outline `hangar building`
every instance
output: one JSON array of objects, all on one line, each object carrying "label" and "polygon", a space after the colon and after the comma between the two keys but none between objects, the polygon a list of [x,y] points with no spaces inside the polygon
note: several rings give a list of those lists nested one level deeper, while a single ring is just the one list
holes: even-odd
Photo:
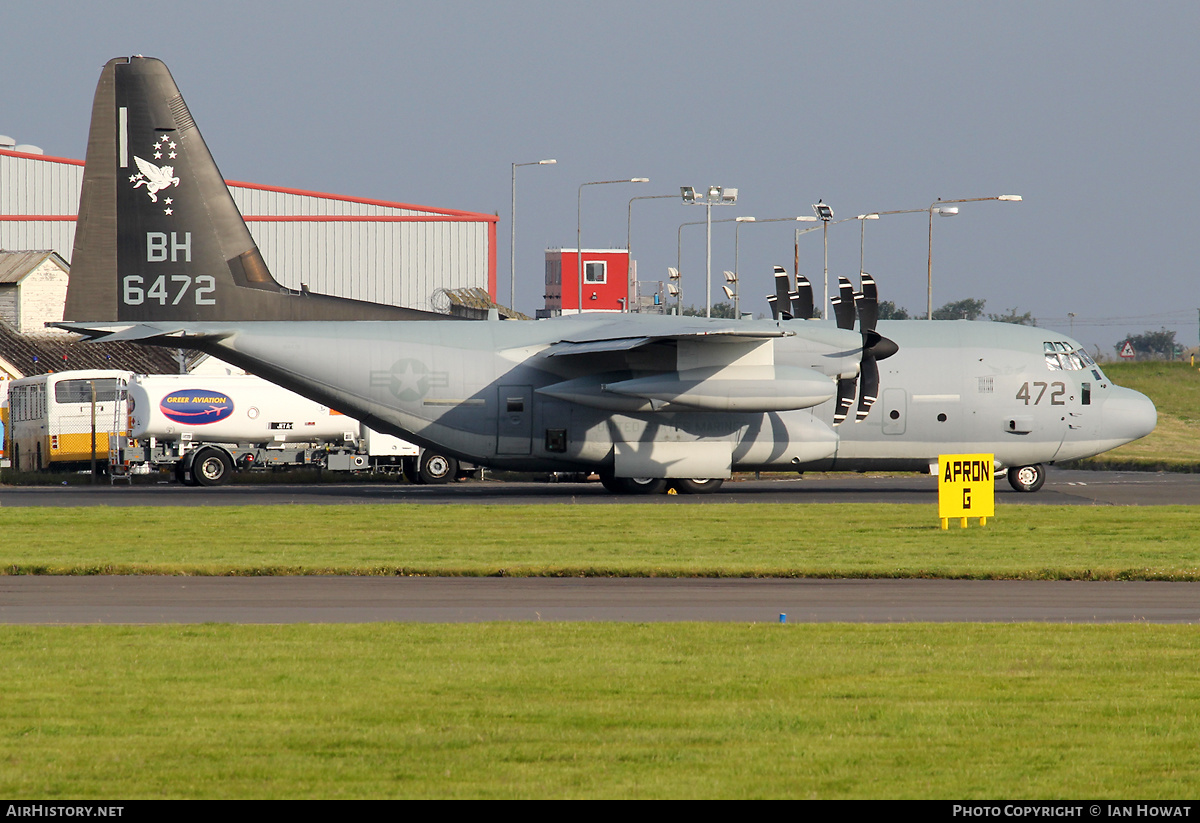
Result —
[{"label": "hangar building", "polygon": [[[482,289],[496,299],[496,216],[452,209],[435,208],[241,182],[226,181],[273,276],[286,287],[366,301],[446,312],[445,290]],[[83,161],[46,156],[31,146],[14,147],[12,139],[0,137],[0,250],[53,250],[69,265],[83,173]]]}]

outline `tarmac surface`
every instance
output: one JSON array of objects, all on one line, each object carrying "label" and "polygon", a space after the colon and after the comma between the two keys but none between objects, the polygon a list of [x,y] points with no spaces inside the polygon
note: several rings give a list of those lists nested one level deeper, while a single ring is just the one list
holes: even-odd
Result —
[{"label": "tarmac surface", "polygon": [[1200,621],[1200,583],[1135,582],[892,580],[445,578],[291,577],[237,578],[0,576],[0,623],[20,624],[172,624],[213,622],[259,624],[308,623],[535,621],[626,621],[777,622],[783,614],[788,622],[951,622],[1192,623]]},{"label": "tarmac surface", "polygon": [[[701,505],[707,503],[898,503],[936,505],[936,480],[928,475],[815,474],[767,476],[771,479],[727,481],[718,493],[707,495],[616,496],[609,493],[597,482],[573,483],[470,481],[441,486],[422,486],[403,483],[285,484],[238,485],[209,488],[184,486],[174,483],[136,484],[48,487],[0,487],[0,507],[27,506],[152,506],[406,503],[433,504],[469,503],[502,505],[571,503],[621,505]],[[1066,505],[1200,505],[1200,474],[1072,471],[1050,469],[1045,487],[1033,494],[1016,493],[1002,480],[996,483],[997,507],[1008,503]]]},{"label": "tarmac surface", "polygon": [[[723,621],[756,622],[841,622],[1200,622],[1200,583],[901,580],[796,580],[292,577],[242,578],[0,576],[0,624],[280,623],[542,621]],[[811,502],[936,504],[936,485],[932,477],[814,474],[732,482],[712,496],[613,497],[597,483],[470,482],[434,487],[397,484],[248,485],[192,489],[175,484],[122,486],[10,487],[0,488],[0,507],[257,505],[398,503],[511,505],[518,504],[701,505],[708,502],[801,504]],[[997,484],[997,516],[1005,504],[1105,505],[1200,505],[1200,475],[1051,470],[1043,490],[1033,494],[1013,493],[1003,481]]]}]

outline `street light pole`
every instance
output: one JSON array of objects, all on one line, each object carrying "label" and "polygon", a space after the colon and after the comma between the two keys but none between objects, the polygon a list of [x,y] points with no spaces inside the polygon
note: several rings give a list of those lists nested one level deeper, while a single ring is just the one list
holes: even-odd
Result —
[{"label": "street light pole", "polygon": [[516,201],[515,192],[516,168],[534,165],[553,165],[557,163],[556,159],[547,159],[526,163],[512,163],[511,192],[510,229],[510,295],[509,308],[515,309],[515,207]]},{"label": "street light pole", "polygon": [[[677,231],[677,265],[675,271],[681,272],[681,236],[682,228],[686,226],[701,225],[707,225],[709,233],[709,243],[711,236],[711,225],[716,224],[732,222],[750,222],[755,219],[750,217],[747,221],[742,218],[728,218],[726,219],[693,221],[680,224]],[[736,228],[735,230],[735,255],[736,253]],[[711,251],[709,257],[709,265],[711,265]]]},{"label": "street light pole", "polygon": [[823,199],[819,199],[818,203],[812,206],[817,218],[823,223],[824,253],[824,276],[822,310],[821,317],[826,317],[828,313],[828,297],[829,293],[828,272],[828,225],[834,214],[831,207],[823,203]]},{"label": "street light pole", "polygon": [[578,267],[578,294],[579,304],[578,313],[582,315],[583,297],[583,253],[581,241],[581,209],[582,191],[585,186],[625,183],[642,183],[649,182],[649,178],[639,177],[637,178],[586,182],[579,186],[577,198],[577,250],[576,248]]},{"label": "street light pole", "polygon": [[958,208],[948,209],[942,208],[947,204],[988,201],[1007,201],[1018,202],[1022,200],[1021,195],[1000,195],[998,196],[935,201],[928,208],[929,215],[927,273],[927,319],[932,320],[932,217],[936,212],[945,216],[952,216],[958,213]]},{"label": "street light pole", "polygon": [[[631,247],[631,223],[632,203],[636,200],[659,199],[674,198],[675,195],[642,196],[634,197],[629,200],[627,211],[627,250],[628,264],[631,270],[627,275],[627,280],[632,272],[633,262]],[[629,300],[623,306],[623,311],[628,307]],[[628,284],[627,286],[627,298],[630,298]]]},{"label": "street light pole", "polygon": [[[735,229],[735,266],[734,275],[740,282],[739,241],[738,237],[742,223],[763,223],[786,222],[816,222],[819,218],[812,216],[799,216],[793,217],[758,219],[751,217],[739,217],[734,220],[739,224]],[[740,305],[736,305],[734,310],[740,320]],[[798,229],[797,238],[802,233]],[[740,288],[739,296],[736,302],[740,301]]]},{"label": "street light pole", "polygon": [[743,223],[757,222],[753,216],[735,217],[735,257],[734,280],[735,285],[734,294],[734,319],[741,320],[740,305],[740,270],[739,266],[740,246],[740,228]]}]

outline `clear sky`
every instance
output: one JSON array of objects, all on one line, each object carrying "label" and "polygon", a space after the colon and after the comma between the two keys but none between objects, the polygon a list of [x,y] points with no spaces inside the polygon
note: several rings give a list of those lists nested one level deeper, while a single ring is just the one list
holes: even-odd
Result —
[{"label": "clear sky", "polygon": [[[1189,149],[1198,123],[1200,4],[1180,2],[589,2],[229,2],[111,1],[103,4],[9,1],[2,14],[5,46],[0,52],[0,132],[59,156],[83,158],[91,101],[100,68],[111,57],[140,53],[166,61],[226,178],[499,214],[497,259],[502,298],[507,297],[511,164],[555,157],[559,165],[517,169],[517,307],[529,313],[542,304],[544,248],[575,246],[578,187],[582,182],[645,176],[651,183],[585,187],[582,218],[584,247],[624,247],[630,197],[677,195],[633,203],[632,247],[641,279],[662,279],[676,260],[678,226],[705,216],[677,199],[679,185],[738,187],[738,205],[713,209],[713,218],[806,216],[820,197],[835,208],[835,220],[871,211],[927,208],[934,200],[1021,194],[1025,201],[963,204],[958,217],[934,219],[933,233],[934,306],[967,297],[986,299],[988,312],[1031,311],[1042,326],[1067,332],[1073,312],[1075,337],[1110,354],[1122,335],[1167,327],[1188,347],[1198,342],[1198,164]],[[866,226],[865,267],[880,283],[881,295],[918,314],[925,311],[927,218],[919,214],[889,216]],[[739,258],[744,308],[765,311],[773,264],[792,265],[793,225],[743,226]],[[704,228],[683,228],[684,303],[704,304]],[[831,275],[857,276],[860,224],[850,221],[829,230]],[[734,223],[713,227],[713,272],[734,268]],[[823,273],[821,231],[800,238],[800,270],[817,282]]]}]

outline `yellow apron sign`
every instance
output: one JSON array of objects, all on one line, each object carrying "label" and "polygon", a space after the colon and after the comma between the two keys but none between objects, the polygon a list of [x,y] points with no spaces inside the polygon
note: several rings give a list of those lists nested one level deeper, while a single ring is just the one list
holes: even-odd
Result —
[{"label": "yellow apron sign", "polygon": [[939,516],[942,528],[947,530],[949,518],[960,518],[962,527],[966,528],[968,517],[979,517],[981,526],[986,524],[986,518],[994,516],[994,454],[959,454],[955,455],[940,455],[938,459]]}]

